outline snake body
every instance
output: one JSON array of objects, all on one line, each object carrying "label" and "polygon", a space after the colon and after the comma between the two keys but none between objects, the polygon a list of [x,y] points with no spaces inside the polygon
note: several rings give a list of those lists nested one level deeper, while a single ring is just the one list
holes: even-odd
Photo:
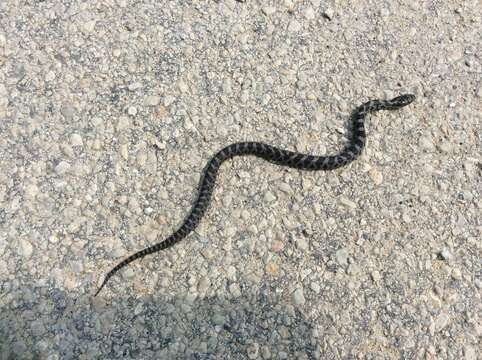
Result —
[{"label": "snake body", "polygon": [[200,182],[198,196],[188,215],[180,227],[168,237],[160,242],[135,253],[116,265],[105,277],[103,282],[94,296],[98,295],[111,277],[121,269],[135,260],[168,248],[179,242],[194,230],[202,218],[209,206],[219,169],[223,162],[236,156],[243,156],[248,155],[255,156],[279,165],[297,169],[314,171],[323,170],[332,170],[343,166],[355,160],[361,153],[366,141],[366,134],[363,121],[368,113],[383,110],[396,110],[409,104],[415,100],[415,96],[411,94],[405,94],[390,100],[371,100],[356,108],[351,115],[352,132],[348,142],[339,154],[328,156],[317,156],[289,151],[260,142],[240,142],[229,145],[217,152],[209,161],[206,166]]}]

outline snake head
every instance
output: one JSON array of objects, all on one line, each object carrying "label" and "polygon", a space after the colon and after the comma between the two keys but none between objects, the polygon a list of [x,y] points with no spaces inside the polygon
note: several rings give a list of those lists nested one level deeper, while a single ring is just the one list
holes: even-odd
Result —
[{"label": "snake head", "polygon": [[408,105],[414,101],[416,97],[412,94],[404,94],[389,100],[389,102],[390,108],[395,109],[397,109],[405,106]]}]

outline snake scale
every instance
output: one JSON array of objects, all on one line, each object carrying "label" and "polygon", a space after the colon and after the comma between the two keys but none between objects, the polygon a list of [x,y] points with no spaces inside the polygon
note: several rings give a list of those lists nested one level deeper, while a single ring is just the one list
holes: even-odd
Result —
[{"label": "snake scale", "polygon": [[182,240],[195,229],[209,206],[217,175],[220,167],[223,162],[236,156],[242,156],[249,155],[258,157],[278,165],[303,170],[332,170],[343,166],[355,160],[361,153],[366,141],[366,134],[364,126],[365,116],[369,113],[384,110],[395,110],[410,104],[415,100],[415,96],[411,94],[405,94],[389,100],[371,100],[356,108],[352,113],[350,118],[352,129],[351,135],[348,142],[339,154],[328,156],[316,156],[289,151],[260,142],[240,142],[229,145],[217,152],[209,161],[206,166],[200,182],[198,196],[188,215],[180,227],[168,237],[160,242],[135,253],[116,265],[105,277],[103,282],[94,296],[98,295],[111,277],[121,269],[135,260],[160,251],[170,247]]}]

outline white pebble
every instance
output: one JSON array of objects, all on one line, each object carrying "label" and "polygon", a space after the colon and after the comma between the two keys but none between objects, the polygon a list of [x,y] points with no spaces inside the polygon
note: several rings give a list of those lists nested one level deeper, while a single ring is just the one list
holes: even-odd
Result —
[{"label": "white pebble", "polygon": [[160,98],[159,96],[155,96],[151,95],[152,96],[147,96],[144,101],[144,105],[149,106],[155,106],[159,104],[161,99]]},{"label": "white pebble", "polygon": [[19,246],[18,251],[19,255],[28,258],[32,255],[33,251],[33,247],[31,243],[27,240],[25,239],[21,239],[19,242]]},{"label": "white pebble", "polygon": [[383,176],[377,169],[373,168],[369,170],[369,175],[375,185],[380,185],[383,181]]},{"label": "white pebble", "polygon": [[82,137],[78,134],[72,134],[70,140],[72,146],[83,146],[83,142]]},{"label": "white pebble", "polygon": [[356,203],[353,202],[347,198],[343,196],[339,199],[340,204],[344,206],[352,209],[356,208]]},{"label": "white pebble", "polygon": [[137,110],[136,107],[132,106],[131,105],[128,109],[128,114],[132,116],[136,115],[137,114]]},{"label": "white pebble", "polygon": [[291,20],[288,26],[288,31],[293,32],[297,32],[301,30],[301,25],[297,20],[293,19],[294,20]]},{"label": "white pebble", "polygon": [[262,12],[266,15],[268,16],[271,15],[276,12],[276,8],[272,6],[265,6],[262,8]]},{"label": "white pebble", "polygon": [[276,200],[276,198],[274,194],[272,192],[268,191],[264,194],[264,201],[268,203],[270,203]]},{"label": "white pebble", "polygon": [[297,305],[302,305],[305,303],[305,299],[302,288],[298,288],[293,292],[292,297],[293,302]]},{"label": "white pebble", "polygon": [[304,14],[305,18],[310,20],[315,18],[315,14],[313,8],[314,7],[309,6],[304,10]]},{"label": "white pebble", "polygon": [[64,161],[61,161],[55,168],[55,172],[59,175],[63,175],[63,174],[67,173],[71,166],[68,162]]},{"label": "white pebble", "polygon": [[348,265],[348,259],[349,255],[347,250],[343,248],[343,249],[338,250],[335,255],[337,261],[339,265],[344,266]]},{"label": "white pebble", "polygon": [[128,90],[133,91],[134,91],[138,89],[142,88],[142,84],[139,82],[135,82],[128,85]]}]

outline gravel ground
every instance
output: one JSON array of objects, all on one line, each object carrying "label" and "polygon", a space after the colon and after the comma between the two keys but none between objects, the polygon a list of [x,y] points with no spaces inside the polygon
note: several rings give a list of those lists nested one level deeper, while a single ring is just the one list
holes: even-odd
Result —
[{"label": "gravel ground", "polygon": [[[482,18],[479,1],[268,1],[127,1],[28,1],[7,0],[0,2],[0,359],[468,359],[480,359],[481,323],[481,190]],[[231,142],[253,140],[316,154],[337,152],[345,140],[347,120],[352,108],[371,98],[388,98],[406,92],[417,94],[417,102],[396,112],[380,112],[368,118],[368,145],[361,158],[345,168],[330,172],[302,172],[276,166],[254,158],[237,158],[222,167],[211,207],[196,232],[173,248],[135,262],[112,279],[98,298],[92,296],[107,271],[124,257],[169,235],[182,221],[195,197],[200,173],[210,155]]]}]

